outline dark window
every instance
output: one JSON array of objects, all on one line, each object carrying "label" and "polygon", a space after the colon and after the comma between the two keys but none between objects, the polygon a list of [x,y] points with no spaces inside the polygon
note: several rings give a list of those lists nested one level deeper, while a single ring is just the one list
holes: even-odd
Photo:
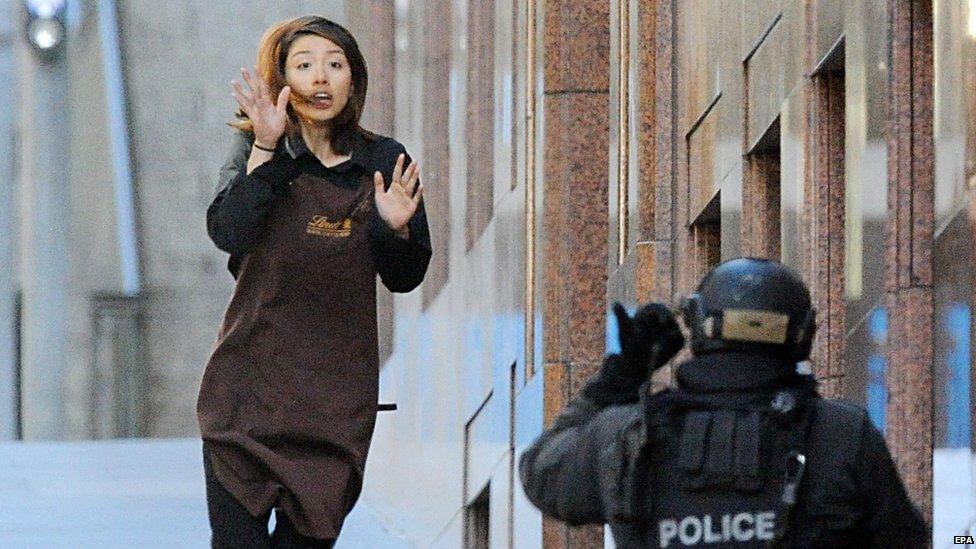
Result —
[{"label": "dark window", "polygon": [[490,545],[490,482],[465,509],[465,549],[488,549]]},{"label": "dark window", "polygon": [[746,157],[745,176],[743,181],[742,198],[741,238],[744,255],[780,259],[780,195],[781,183],[780,125],[778,117],[760,139]]},{"label": "dark window", "polygon": [[692,259],[694,264],[692,272],[694,280],[700,280],[709,270],[721,261],[721,226],[720,203],[720,193],[718,193],[706,206],[690,226],[693,249]]}]

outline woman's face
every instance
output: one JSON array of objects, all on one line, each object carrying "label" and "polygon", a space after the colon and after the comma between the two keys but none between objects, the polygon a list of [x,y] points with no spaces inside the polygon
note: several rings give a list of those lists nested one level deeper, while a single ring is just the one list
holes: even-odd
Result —
[{"label": "woman's face", "polygon": [[345,107],[352,91],[352,73],[343,50],[333,42],[317,35],[302,35],[291,44],[286,60],[285,77],[287,83],[291,88],[291,104],[300,118],[312,123],[326,123],[334,119]]}]

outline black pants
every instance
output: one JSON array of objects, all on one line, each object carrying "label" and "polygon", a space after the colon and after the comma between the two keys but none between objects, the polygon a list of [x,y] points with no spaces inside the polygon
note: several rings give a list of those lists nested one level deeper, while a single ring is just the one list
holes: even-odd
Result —
[{"label": "black pants", "polygon": [[271,510],[258,517],[254,517],[217,479],[213,472],[209,456],[204,449],[204,466],[209,520],[212,532],[211,547],[217,549],[324,548],[328,549],[334,546],[336,540],[322,540],[301,535],[296,531],[285,513],[275,509],[276,526],[272,534],[267,533]]}]

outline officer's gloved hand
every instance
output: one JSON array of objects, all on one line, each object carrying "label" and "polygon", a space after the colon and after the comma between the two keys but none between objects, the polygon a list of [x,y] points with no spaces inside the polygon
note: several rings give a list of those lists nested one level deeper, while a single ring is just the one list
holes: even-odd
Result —
[{"label": "officer's gloved hand", "polygon": [[668,362],[683,346],[684,338],[672,312],[664,304],[652,303],[641,306],[633,317],[629,316],[624,307],[616,302],[613,307],[618,326],[618,335],[621,351],[619,355],[609,355],[600,372],[583,390],[584,396],[601,405],[621,404],[636,401],[639,397],[639,388],[653,372]]},{"label": "officer's gloved hand", "polygon": [[618,301],[613,307],[618,326],[618,338],[625,369],[635,378],[645,379],[655,370],[667,363],[684,345],[684,337],[670,309],[661,303],[649,303],[640,307],[632,319],[624,308]]}]

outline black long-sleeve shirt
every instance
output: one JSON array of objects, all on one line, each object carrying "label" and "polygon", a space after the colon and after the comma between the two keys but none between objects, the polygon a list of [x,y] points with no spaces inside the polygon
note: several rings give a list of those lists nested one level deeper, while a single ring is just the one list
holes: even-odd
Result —
[{"label": "black long-sleeve shirt", "polygon": [[[410,157],[399,142],[387,137],[369,138],[360,135],[352,150],[350,159],[330,168],[323,165],[300,138],[287,137],[280,140],[272,159],[247,174],[247,164],[253,142],[253,135],[236,130],[230,154],[220,171],[216,194],[207,211],[207,232],[218,248],[231,254],[228,267],[235,279],[243,257],[251,251],[264,230],[269,213],[276,199],[288,192],[290,182],[303,172],[325,178],[337,185],[353,188],[360,186],[364,176],[371,178],[375,171],[381,172],[387,189],[392,180],[392,172],[399,154],[406,154],[405,166],[409,165]],[[431,256],[430,236],[423,200],[408,223],[409,239],[400,238],[386,223],[374,208],[370,220],[370,247],[376,269],[385,286],[394,292],[410,292],[422,282]]]}]

